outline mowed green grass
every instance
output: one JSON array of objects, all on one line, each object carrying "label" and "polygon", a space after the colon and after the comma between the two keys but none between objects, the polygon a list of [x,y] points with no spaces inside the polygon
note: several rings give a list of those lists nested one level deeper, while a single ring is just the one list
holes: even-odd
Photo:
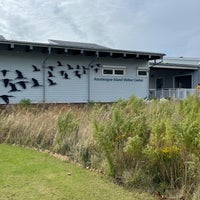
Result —
[{"label": "mowed green grass", "polygon": [[139,199],[146,200],[153,199],[148,194],[128,191],[123,188],[116,185],[102,176],[98,174],[79,167],[72,163],[64,162],[52,157],[47,154],[38,152],[30,149],[0,144],[0,199],[25,200],[33,199],[40,200],[52,200],[56,199],[71,200],[75,199],[78,200],[107,200],[105,199],[114,200],[118,199],[127,200]]}]

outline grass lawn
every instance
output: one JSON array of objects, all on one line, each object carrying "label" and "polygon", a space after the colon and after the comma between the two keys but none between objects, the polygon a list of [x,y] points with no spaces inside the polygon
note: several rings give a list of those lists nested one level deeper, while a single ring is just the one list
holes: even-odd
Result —
[{"label": "grass lawn", "polygon": [[114,200],[118,199],[123,200],[147,200],[154,199],[147,195],[149,194],[128,191],[112,183],[104,177],[100,175],[81,168],[73,164],[67,162],[63,162],[44,153],[40,153],[36,151],[29,149],[14,146],[4,145],[0,144],[0,199],[5,200],[9,199],[12,200],[27,200],[31,199],[42,200],[53,200],[57,199],[62,200],[107,200],[105,199]]}]

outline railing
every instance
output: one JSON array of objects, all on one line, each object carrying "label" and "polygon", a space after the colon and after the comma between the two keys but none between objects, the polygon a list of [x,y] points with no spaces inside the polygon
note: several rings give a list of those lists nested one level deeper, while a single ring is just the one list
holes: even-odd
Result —
[{"label": "railing", "polygon": [[150,92],[149,98],[159,98],[157,99],[165,98],[182,99],[184,99],[189,96],[195,94],[196,94],[200,95],[200,90],[196,89],[177,88],[175,89],[167,88],[169,89],[149,89],[149,94]]}]

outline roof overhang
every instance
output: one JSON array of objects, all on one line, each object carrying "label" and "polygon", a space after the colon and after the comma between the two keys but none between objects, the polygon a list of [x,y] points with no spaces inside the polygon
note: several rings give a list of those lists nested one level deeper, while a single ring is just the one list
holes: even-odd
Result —
[{"label": "roof overhang", "polygon": [[177,64],[157,64],[159,65],[154,65],[150,66],[150,68],[154,68],[167,69],[176,69],[191,70],[198,70],[200,66],[195,65],[191,65]]},{"label": "roof overhang", "polygon": [[122,58],[127,59],[131,58],[147,60],[153,60],[162,59],[165,54],[161,53],[148,52],[136,51],[123,50],[107,48],[85,48],[77,47],[47,43],[26,42],[21,41],[7,40],[0,40],[0,50],[24,51],[28,52],[31,51],[35,51],[45,53],[65,54],[72,55],[81,55],[92,56],[101,57]]}]

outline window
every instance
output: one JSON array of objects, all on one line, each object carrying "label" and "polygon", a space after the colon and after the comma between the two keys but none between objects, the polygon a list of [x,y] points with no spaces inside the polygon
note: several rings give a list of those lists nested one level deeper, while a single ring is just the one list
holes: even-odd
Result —
[{"label": "window", "polygon": [[137,70],[137,76],[142,77],[147,77],[148,75],[148,71],[146,70]]},{"label": "window", "polygon": [[115,75],[124,75],[124,69],[115,69],[114,72]]},{"label": "window", "polygon": [[113,75],[113,70],[111,69],[103,69],[103,74],[106,75]]},{"label": "window", "polygon": [[108,75],[121,76],[125,75],[125,67],[120,67],[122,68],[111,66],[113,67],[107,67],[106,69],[105,65],[102,69],[102,75]]}]

